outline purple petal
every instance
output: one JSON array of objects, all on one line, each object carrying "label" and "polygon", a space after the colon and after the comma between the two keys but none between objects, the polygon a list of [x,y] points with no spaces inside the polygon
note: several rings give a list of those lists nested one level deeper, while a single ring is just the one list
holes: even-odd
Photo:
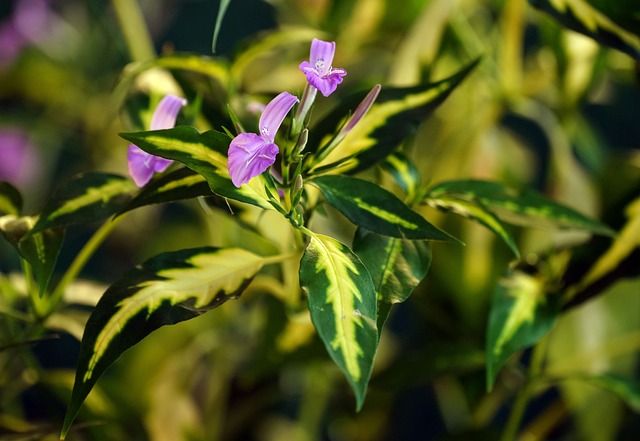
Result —
[{"label": "purple petal", "polygon": [[285,117],[295,103],[299,101],[297,97],[287,92],[283,92],[278,95],[270,102],[266,106],[264,111],[261,116],[259,123],[260,136],[265,139],[273,143],[277,132]]},{"label": "purple petal", "polygon": [[182,107],[186,105],[187,101],[183,98],[172,95],[166,95],[161,100],[155,110],[151,121],[150,128],[152,130],[157,130],[166,129],[174,127],[178,115]]},{"label": "purple petal", "polygon": [[130,143],[127,155],[129,173],[138,187],[142,187],[150,181],[154,173],[153,162],[154,156],[142,150],[138,147]]},{"label": "purple petal", "polygon": [[0,128],[0,181],[6,181],[19,186],[32,184],[37,179],[41,171],[41,164],[36,151],[34,147],[29,140],[27,133],[17,128]]},{"label": "purple petal", "polygon": [[327,42],[320,40],[314,38],[311,43],[310,58],[310,65],[315,69],[319,76],[325,76],[329,71],[332,65],[335,52],[335,42]]},{"label": "purple petal", "polygon": [[336,90],[338,85],[343,81],[343,77],[347,73],[341,69],[337,69],[332,71],[332,73],[323,77],[319,77],[312,73],[307,72],[307,79],[309,83],[320,91],[323,95],[323,96],[327,97]]},{"label": "purple petal", "polygon": [[246,183],[252,178],[263,173],[269,167],[274,163],[279,150],[277,145],[253,133],[241,133],[231,141],[228,152],[228,170],[234,185],[238,187]]}]

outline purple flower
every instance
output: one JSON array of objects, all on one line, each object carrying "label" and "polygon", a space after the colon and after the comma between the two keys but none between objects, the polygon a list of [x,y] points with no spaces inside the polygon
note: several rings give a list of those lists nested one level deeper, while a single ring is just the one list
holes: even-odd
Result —
[{"label": "purple flower", "polygon": [[[131,144],[129,147],[127,156],[129,173],[138,187],[141,187],[148,183],[155,172],[164,172],[173,161],[150,154]],[[152,117],[150,128],[152,130],[168,129],[174,127],[177,116],[181,108],[188,103],[185,99],[172,95],[165,95],[156,108]]]},{"label": "purple flower", "polygon": [[228,171],[234,185],[238,187],[246,183],[252,178],[261,174],[274,163],[276,157],[279,152],[279,148],[275,143],[275,136],[285,117],[299,99],[287,92],[282,92],[271,101],[265,108],[260,118],[259,125],[260,134],[250,133],[241,133],[231,141],[228,152]]},{"label": "purple flower", "polygon": [[0,181],[8,181],[14,185],[21,186],[28,185],[34,182],[41,171],[41,164],[36,151],[25,132],[16,128],[0,128]]},{"label": "purple flower", "polygon": [[305,74],[309,84],[319,90],[326,97],[335,91],[338,85],[343,81],[343,77],[347,74],[346,70],[339,68],[332,68],[332,63],[335,51],[335,42],[326,42],[314,38],[311,43],[310,60],[302,62],[299,67]]}]

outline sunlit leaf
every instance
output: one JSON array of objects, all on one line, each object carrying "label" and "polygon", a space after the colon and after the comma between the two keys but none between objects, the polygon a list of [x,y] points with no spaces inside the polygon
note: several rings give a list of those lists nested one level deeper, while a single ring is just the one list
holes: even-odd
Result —
[{"label": "sunlit leaf", "polygon": [[42,297],[47,287],[58,257],[63,240],[64,234],[64,230],[59,227],[51,228],[31,235],[36,220],[32,217],[18,217],[10,215],[0,217],[0,230],[5,238],[9,241],[18,252],[20,256],[28,262],[38,285],[39,296]]},{"label": "sunlit leaf", "polygon": [[640,59],[640,20],[638,3],[632,0],[601,1],[597,0],[528,0],[532,5],[548,13],[566,27],[591,37],[603,44],[622,51],[637,59]]},{"label": "sunlit leaf", "polygon": [[[314,161],[313,155],[309,156],[308,166],[315,174],[330,169],[332,173],[353,173],[363,170],[384,159],[403,142],[416,131],[417,127],[434,111],[476,66],[477,61],[465,67],[449,78],[433,83],[424,84],[413,87],[401,88],[383,87],[375,102],[366,115],[328,156],[319,162]],[[343,102],[326,117],[310,130],[310,138],[306,152],[313,153],[330,141],[330,137],[320,138],[336,132],[345,119],[365,97],[366,93],[360,93],[350,97]]]},{"label": "sunlit leaf", "polygon": [[378,340],[376,325],[376,294],[371,276],[358,257],[346,246],[332,238],[314,233],[300,263],[300,282],[307,295],[312,320],[317,331],[331,357],[345,375],[355,393],[358,410],[362,407],[376,352]]},{"label": "sunlit leaf", "polygon": [[414,163],[402,152],[395,152],[388,156],[384,162],[380,166],[394,178],[394,180],[407,196],[407,199],[413,199],[415,196],[420,183],[420,174]]},{"label": "sunlit leaf", "polygon": [[221,196],[270,210],[274,209],[264,188],[264,177],[258,176],[239,188],[235,187],[231,181],[227,168],[227,152],[231,139],[225,134],[213,130],[202,133],[198,132],[195,128],[187,126],[180,126],[170,129],[153,131],[120,133],[121,136],[146,151],[152,154],[181,162],[194,171],[204,176],[213,192]]},{"label": "sunlit leaf", "polygon": [[640,382],[634,379],[611,374],[589,377],[579,376],[575,378],[607,390],[615,394],[620,398],[632,409],[636,412],[640,412]]},{"label": "sunlit leaf", "polygon": [[56,191],[44,207],[36,224],[29,234],[33,234],[50,228],[79,223],[87,223],[105,219],[117,212],[131,199],[133,193],[136,189],[135,184],[129,179],[119,175],[104,173],[92,172],[80,175],[66,183]]},{"label": "sunlit leaf", "polygon": [[8,214],[9,215],[20,215],[22,208],[22,198],[19,191],[9,183],[4,181],[0,183],[0,216]]},{"label": "sunlit leaf", "polygon": [[220,3],[214,29],[212,40],[212,53],[216,53],[216,48],[218,36],[221,28],[223,19],[231,0],[221,0]]},{"label": "sunlit leaf", "polygon": [[428,241],[412,240],[401,239],[378,235],[358,228],[353,245],[353,250],[364,263],[372,277],[377,294],[378,308],[377,326],[379,334],[390,310],[390,306],[395,303],[404,302],[418,285],[426,276],[430,266],[432,257],[431,247]]},{"label": "sunlit leaf", "polygon": [[242,249],[220,249],[204,247],[162,254],[147,261],[142,266],[131,271],[106,291],[96,306],[88,321],[82,341],[74,386],[62,432],[63,439],[80,407],[98,379],[111,364],[124,352],[158,328],[194,318],[230,300],[238,297],[265,263],[265,259]]},{"label": "sunlit leaf", "polygon": [[546,280],[541,276],[531,275],[519,270],[514,270],[501,280],[495,289],[492,298],[486,342],[487,372],[487,384],[488,390],[492,389],[496,376],[504,364],[517,352],[533,345],[550,330],[555,323],[560,310],[560,296],[546,294]]},{"label": "sunlit leaf", "polygon": [[201,196],[211,196],[212,193],[206,180],[202,175],[196,173],[188,168],[180,168],[157,179],[144,186],[139,194],[128,204],[123,208],[122,212],[129,211],[139,207],[154,204],[164,203],[193,198]]},{"label": "sunlit leaf", "polygon": [[417,240],[438,240],[456,242],[456,239],[434,226],[408,207],[393,194],[373,183],[348,176],[328,175],[315,178],[310,182],[319,187],[328,203],[337,209],[353,223],[370,231],[387,236]]},{"label": "sunlit leaf", "polygon": [[473,220],[483,225],[488,228],[501,238],[510,248],[517,258],[521,256],[515,241],[497,217],[477,200],[464,200],[453,197],[441,196],[443,197],[430,197],[428,200],[429,205],[458,214]]},{"label": "sunlit leaf", "polygon": [[497,182],[474,180],[459,180],[440,183],[429,189],[425,199],[425,203],[437,205],[440,200],[474,202],[478,203],[506,222],[523,225],[531,227],[535,226],[578,229],[601,235],[611,236],[616,235],[614,231],[603,223],[588,217],[566,206],[551,200],[531,190],[525,190],[519,191]]}]

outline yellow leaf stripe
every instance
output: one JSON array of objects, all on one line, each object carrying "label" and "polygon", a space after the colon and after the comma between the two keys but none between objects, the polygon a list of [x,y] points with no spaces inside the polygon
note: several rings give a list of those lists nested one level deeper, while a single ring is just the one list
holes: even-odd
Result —
[{"label": "yellow leaf stripe", "polygon": [[360,198],[353,198],[353,200],[359,208],[372,214],[379,218],[387,221],[392,224],[397,225],[410,230],[418,230],[419,226],[409,221],[404,218],[385,210],[380,207],[376,206],[372,206],[368,204]]},{"label": "yellow leaf stripe", "polygon": [[358,359],[363,356],[363,352],[357,342],[356,332],[358,327],[364,326],[362,313],[356,308],[355,300],[362,301],[362,297],[357,287],[353,282],[353,277],[360,275],[354,264],[342,250],[342,244],[336,240],[322,235],[313,235],[309,245],[317,250],[319,256],[316,267],[317,274],[323,272],[327,280],[326,293],[326,303],[331,305],[335,322],[336,335],[331,343],[333,349],[341,352],[347,370],[355,382],[359,381],[362,375]]},{"label": "yellow leaf stripe", "polygon": [[218,250],[215,254],[207,253],[194,256],[187,261],[193,267],[165,269],[159,272],[160,280],[145,281],[138,286],[139,290],[133,295],[124,299],[117,305],[119,308],[108,321],[96,339],[92,354],[83,381],[86,382],[92,377],[94,369],[115,337],[120,333],[130,319],[146,309],[148,317],[167,300],[172,306],[195,298],[194,308],[202,308],[209,304],[221,293],[229,294],[238,290],[245,281],[257,273],[265,262],[264,258],[244,250],[232,248]]},{"label": "yellow leaf stripe", "polygon": [[212,149],[206,148],[200,143],[194,143],[186,142],[173,138],[169,139],[165,137],[153,135],[145,137],[145,142],[161,148],[173,151],[180,151],[196,159],[206,163],[209,163],[221,169],[226,169],[227,165],[227,158],[219,153]]},{"label": "yellow leaf stripe", "polygon": [[110,181],[101,186],[97,187],[88,188],[85,193],[78,197],[67,201],[57,209],[47,216],[47,221],[51,222],[61,216],[73,213],[83,208],[100,202],[105,203],[109,202],[113,197],[118,196],[133,188],[133,182],[126,180],[119,179]]}]

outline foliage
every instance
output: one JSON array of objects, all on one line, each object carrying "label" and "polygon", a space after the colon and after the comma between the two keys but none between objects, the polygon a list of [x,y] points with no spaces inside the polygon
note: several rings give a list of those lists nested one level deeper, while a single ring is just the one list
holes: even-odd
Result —
[{"label": "foliage", "polygon": [[[637,424],[640,399],[637,358],[640,305],[638,301],[638,180],[636,139],[629,110],[610,96],[628,98],[640,42],[634,2],[538,1],[476,2],[421,1],[399,6],[389,1],[278,2],[278,24],[237,44],[235,53],[199,55],[166,48],[158,55],[143,20],[157,13],[134,2],[95,3],[116,14],[87,14],[73,27],[68,24],[85,4],[57,5],[30,0],[6,12],[4,30],[13,32],[17,56],[0,66],[0,100],[19,111],[0,120],[0,143],[10,144],[1,126],[19,126],[30,136],[18,149],[24,153],[36,143],[46,171],[25,177],[0,168],[0,230],[3,235],[0,286],[0,435],[18,439],[405,439],[523,439],[620,439]],[[173,164],[139,189],[126,174],[126,142]],[[214,53],[229,34],[239,2],[222,1],[212,31]],[[173,128],[146,130],[164,116],[158,102],[169,93],[187,98]],[[233,148],[242,148],[248,171],[256,158],[269,165],[238,186],[228,159]],[[409,391],[426,386],[438,409],[435,416],[402,411],[417,406]],[[52,34],[25,33],[19,23],[35,7]],[[22,161],[26,170],[38,170],[31,156],[6,149],[2,162]],[[620,127],[606,127],[614,112]],[[236,20],[247,23],[248,8]],[[115,47],[108,35],[120,35]],[[591,428],[603,420],[601,433]]]}]

